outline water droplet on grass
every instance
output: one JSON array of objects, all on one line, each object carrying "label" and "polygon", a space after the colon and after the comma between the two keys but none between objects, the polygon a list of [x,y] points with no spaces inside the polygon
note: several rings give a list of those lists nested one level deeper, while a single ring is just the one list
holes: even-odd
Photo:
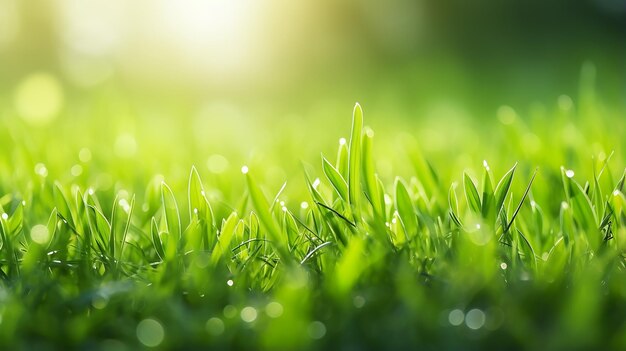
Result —
[{"label": "water droplet on grass", "polygon": [[316,189],[317,189],[321,182],[319,178],[316,178],[312,184],[313,188]]},{"label": "water droplet on grass", "polygon": [[130,212],[130,205],[126,199],[123,198],[119,200],[118,203],[126,213]]},{"label": "water droplet on grass", "polygon": [[42,177],[47,177],[48,173],[48,171],[46,167],[43,163],[37,163],[34,169],[36,174]]}]

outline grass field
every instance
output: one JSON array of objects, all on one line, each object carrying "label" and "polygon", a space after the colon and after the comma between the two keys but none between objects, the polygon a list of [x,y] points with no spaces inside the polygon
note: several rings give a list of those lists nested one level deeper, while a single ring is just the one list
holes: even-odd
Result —
[{"label": "grass field", "polygon": [[604,105],[584,80],[578,97],[562,96],[546,106],[534,105],[523,113],[505,105],[492,116],[473,121],[458,119],[426,121],[371,117],[378,134],[364,124],[370,116],[357,103],[350,117],[349,104],[330,115],[315,114],[278,123],[269,120],[165,118],[142,117],[121,98],[102,93],[67,105],[58,118],[42,128],[10,107],[1,109],[0,139],[0,349],[100,349],[104,350],[167,349],[297,349],[558,350],[626,348],[626,226],[624,187],[624,110]]}]

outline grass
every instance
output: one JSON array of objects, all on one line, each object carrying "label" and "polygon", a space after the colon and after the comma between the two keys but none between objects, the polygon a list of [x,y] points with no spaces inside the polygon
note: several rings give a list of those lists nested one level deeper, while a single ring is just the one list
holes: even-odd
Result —
[{"label": "grass", "polygon": [[[466,129],[454,125],[446,126],[451,135],[462,129],[461,140],[474,139],[455,151],[454,141],[440,151],[424,152],[424,142],[396,131],[406,156],[402,160],[388,143],[376,151],[373,129],[364,126],[362,107],[355,105],[349,140],[341,139],[335,157],[312,158],[288,179],[275,181],[278,158],[297,154],[301,140],[286,144],[292,149],[277,148],[273,158],[259,153],[237,172],[234,167],[220,176],[193,166],[196,151],[175,134],[159,139],[137,138],[143,147],[133,158],[123,156],[134,140],[123,139],[116,158],[98,136],[125,119],[78,121],[51,126],[57,133],[27,127],[8,111],[5,116],[0,172],[0,346],[5,349],[88,349],[127,350],[142,348],[173,349],[405,349],[626,349],[626,246],[623,145],[619,113],[586,96],[575,110],[563,108],[522,118],[509,107],[500,108],[497,121]],[[69,155],[75,143],[83,145],[77,164]],[[489,154],[494,168],[484,161],[481,169],[474,159]],[[390,167],[403,177],[376,170]]]}]

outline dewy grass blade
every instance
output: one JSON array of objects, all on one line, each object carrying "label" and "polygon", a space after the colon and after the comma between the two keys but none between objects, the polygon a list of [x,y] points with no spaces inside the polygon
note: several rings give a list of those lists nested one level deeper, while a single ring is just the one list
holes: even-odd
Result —
[{"label": "dewy grass blade", "polygon": [[290,266],[292,260],[285,243],[285,235],[282,234],[269,209],[269,205],[264,194],[258,186],[250,173],[248,168],[245,165],[243,169],[245,175],[251,200],[261,223],[267,232],[270,239],[280,257],[282,262]]},{"label": "dewy grass blade", "polygon": [[161,182],[161,190],[162,204],[164,212],[164,216],[169,238],[168,242],[173,242],[173,246],[177,248],[181,238],[182,232],[180,215],[177,203],[173,193],[169,187],[165,182]]},{"label": "dewy grass blade", "polygon": [[348,201],[348,186],[346,182],[338,170],[330,164],[330,163],[323,155],[322,157],[323,171],[329,181],[337,193],[344,201]]},{"label": "dewy grass blade", "polygon": [[380,196],[379,191],[374,163],[373,150],[373,141],[374,133],[371,128],[366,127],[363,138],[362,147],[363,154],[362,155],[362,160],[364,181],[365,191],[373,207],[375,214],[380,218],[384,218],[384,200],[381,204],[379,200]]},{"label": "dewy grass blade", "polygon": [[571,171],[565,171],[564,176],[565,186],[569,195],[570,205],[572,206],[576,220],[585,230],[592,230],[597,227],[598,221],[591,201],[589,197],[582,187],[573,179],[573,172],[566,174]]},{"label": "dewy grass blade", "polygon": [[301,260],[300,264],[303,265],[314,255],[323,248],[327,246],[332,244],[332,242],[324,242],[313,249]]},{"label": "dewy grass blade", "polygon": [[57,229],[58,218],[57,215],[57,211],[56,206],[52,211],[50,215],[46,226],[48,231],[49,238],[48,243],[46,250],[48,252],[50,252],[55,245],[58,240]]},{"label": "dewy grass blade", "polygon": [[194,212],[197,212],[198,218],[206,222],[210,229],[214,226],[214,218],[213,211],[208,200],[200,177],[195,167],[192,167],[189,178],[188,189],[189,213],[190,222],[194,216]]},{"label": "dewy grass blade", "polygon": [[526,198],[531,188],[533,182],[537,174],[538,170],[539,169],[536,169],[533,174],[529,183],[517,207],[509,221],[506,228],[505,232],[509,230],[511,227],[516,217],[521,209]]},{"label": "dewy grass blade", "polygon": [[88,204],[87,209],[87,215],[89,227],[98,246],[106,250],[101,253],[111,259],[115,259],[111,255],[109,247],[110,243],[111,231],[111,226],[105,216],[97,207]]},{"label": "dewy grass blade", "polygon": [[287,185],[287,181],[286,183],[285,181],[279,190],[276,194],[273,201],[270,203],[270,207],[269,211],[271,212],[273,211],[276,204],[280,202],[280,197]]},{"label": "dewy grass blade", "polygon": [[500,211],[502,208],[509,191],[517,165],[517,162],[500,180],[497,185],[495,191],[496,211]]},{"label": "dewy grass blade", "polygon": [[349,172],[348,173],[349,153],[348,146],[345,138],[340,138],[337,156],[336,168],[340,173],[344,179],[347,179]]},{"label": "dewy grass blade", "polygon": [[352,210],[355,222],[360,222],[360,207],[361,186],[360,181],[361,163],[361,143],[363,124],[363,113],[360,105],[358,103],[354,106],[351,136],[349,147],[349,159],[348,180],[349,200]]},{"label": "dewy grass blade", "polygon": [[398,212],[406,234],[407,234],[407,240],[417,233],[417,217],[412,202],[410,195],[408,191],[404,182],[400,178],[396,178],[395,184],[395,188],[396,208]]},{"label": "dewy grass blade", "polygon": [[477,189],[473,181],[467,173],[464,173],[464,177],[463,181],[467,203],[469,207],[474,213],[479,214],[481,213],[481,200],[478,193]]},{"label": "dewy grass blade", "polygon": [[165,261],[166,258],[162,240],[161,239],[157,223],[154,217],[153,217],[151,221],[150,230],[152,241],[152,243],[158,256],[161,260],[161,261]]},{"label": "dewy grass blade", "polygon": [[228,218],[223,221],[220,231],[217,244],[211,254],[211,261],[215,266],[218,262],[226,252],[229,252],[229,247],[235,233],[235,228],[239,219],[238,220],[237,214],[233,212],[229,216]]},{"label": "dewy grass blade", "polygon": [[119,209],[121,206],[119,197],[116,196],[114,200],[112,212],[111,217],[111,223],[108,244],[107,246],[109,251],[108,254],[111,258],[116,258],[116,249],[119,245],[116,237],[117,232],[121,230],[120,226],[121,227],[123,219]]},{"label": "dewy grass blade", "polygon": [[449,214],[453,222],[460,228],[464,227],[463,226],[461,221],[458,217],[459,210],[458,205],[458,201],[456,193],[456,188],[457,184],[453,183],[450,187],[448,197],[449,208],[450,208]]},{"label": "dewy grass blade", "polygon": [[71,210],[70,204],[64,190],[60,182],[55,182],[53,190],[55,204],[59,215],[61,215],[64,220],[68,222],[68,225],[74,226],[74,222],[73,220],[74,216]]},{"label": "dewy grass blade", "polygon": [[484,161],[484,171],[482,189],[482,197],[481,210],[483,218],[488,219],[490,224],[495,221],[495,211],[496,209],[494,192],[489,167],[486,161]]},{"label": "dewy grass blade", "polygon": [[119,251],[117,261],[118,266],[121,261],[124,248],[126,244],[126,240],[130,229],[131,223],[132,218],[135,205],[135,195],[131,199],[130,203],[127,208],[128,210],[126,218],[122,231],[121,239],[119,245]]}]

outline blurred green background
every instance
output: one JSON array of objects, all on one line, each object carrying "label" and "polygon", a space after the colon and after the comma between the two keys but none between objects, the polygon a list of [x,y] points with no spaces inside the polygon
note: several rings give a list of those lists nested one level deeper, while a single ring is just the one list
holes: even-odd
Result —
[{"label": "blurred green background", "polygon": [[[528,124],[515,125],[519,138],[503,165],[526,158],[539,165],[547,159],[554,168],[566,163],[568,155],[541,157],[541,148],[551,145],[550,139],[569,141],[588,136],[580,151],[595,145],[588,154],[609,153],[621,143],[601,136],[606,125],[586,126],[569,122],[582,113],[592,121],[601,114],[616,132],[624,129],[622,117],[626,103],[626,6],[622,0],[552,1],[434,1],[418,0],[362,1],[202,0],[174,1],[70,0],[64,1],[0,0],[0,97],[3,150],[13,155],[6,159],[7,178],[19,179],[19,169],[30,173],[38,162],[47,165],[51,179],[83,179],[85,185],[99,184],[106,190],[117,180],[138,185],[156,173],[184,180],[192,163],[202,172],[227,177],[249,161],[268,165],[264,179],[273,186],[292,178],[301,179],[300,161],[317,162],[320,151],[331,155],[339,138],[347,135],[352,105],[358,100],[365,108],[366,120],[379,134],[376,150],[398,152],[398,132],[412,133],[431,160],[439,159],[451,176],[494,157],[510,133],[501,128],[518,118]],[[408,173],[395,156],[384,156],[377,166],[384,180]],[[584,111],[583,94],[595,111]],[[94,157],[80,158],[83,148]],[[84,172],[72,167],[86,164]],[[491,130],[486,124],[501,126]]]},{"label": "blurred green background", "polygon": [[437,1],[418,0],[362,1],[300,1],[202,0],[174,1],[70,0],[64,1],[0,0],[0,88],[8,93],[31,72],[44,71],[54,74],[69,97],[112,86],[134,100],[160,104],[165,100],[184,101],[224,101],[235,106],[262,106],[267,114],[303,113],[319,105],[360,101],[371,110],[399,109],[404,115],[416,118],[441,104],[452,105],[475,116],[491,113],[501,104],[524,106],[535,100],[548,101],[562,94],[576,96],[582,63],[593,62],[597,68],[599,90],[607,101],[623,104],[625,99],[626,49],[626,4],[621,0]]}]

